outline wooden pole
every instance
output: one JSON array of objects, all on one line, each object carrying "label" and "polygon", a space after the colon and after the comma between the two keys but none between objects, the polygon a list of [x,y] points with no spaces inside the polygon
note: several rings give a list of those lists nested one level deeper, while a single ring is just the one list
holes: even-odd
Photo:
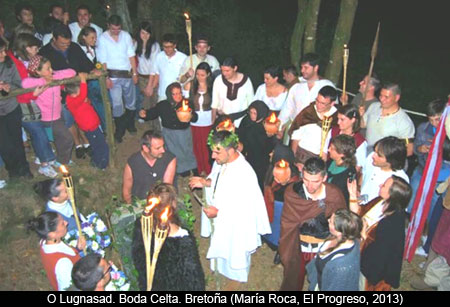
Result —
[{"label": "wooden pole", "polygon": [[349,50],[347,44],[344,44],[343,57],[343,87],[342,96],[345,96],[346,94],[346,87],[347,73],[347,69],[349,54]]},{"label": "wooden pole", "polygon": [[[38,87],[33,87],[29,88],[24,88],[16,89],[12,91],[6,96],[0,96],[0,100],[7,99],[21,95],[27,93],[32,92]],[[80,82],[80,78],[78,76],[74,77],[60,80],[55,80],[45,85],[49,87],[50,87],[68,84],[73,83]],[[89,80],[96,79],[100,79],[98,78],[100,77],[95,74],[91,73],[90,75],[89,73],[86,79]]]},{"label": "wooden pole", "polygon": [[102,98],[104,106],[106,125],[106,138],[109,146],[110,166],[115,169],[115,149],[114,130],[112,117],[111,104],[109,99],[108,90],[106,84],[106,76],[102,75],[99,80],[101,91]]},{"label": "wooden pole", "polygon": [[380,21],[378,24],[376,35],[373,44],[371,52],[371,61],[369,69],[368,78],[364,93],[363,92],[363,97],[362,101],[364,102],[367,95],[368,89],[370,84],[370,80],[373,72],[374,62],[375,58],[377,54],[378,45],[379,35],[380,25]]}]

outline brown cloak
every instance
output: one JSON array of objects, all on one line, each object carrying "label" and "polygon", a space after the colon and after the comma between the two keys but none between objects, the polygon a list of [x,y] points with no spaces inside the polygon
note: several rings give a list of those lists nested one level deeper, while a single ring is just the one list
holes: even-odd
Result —
[{"label": "brown cloak", "polygon": [[[299,228],[304,222],[315,217],[321,213],[323,209],[319,208],[319,201],[308,200],[301,198],[297,192],[293,190],[294,183],[287,187],[284,197],[284,203],[281,221],[281,232],[279,244],[279,252],[284,269],[283,280],[280,291],[297,291],[301,290],[299,285],[303,284],[299,275],[302,259],[300,251]],[[328,219],[337,209],[346,208],[346,203],[341,191],[335,185],[324,183],[326,189],[325,208],[325,215]]]},{"label": "brown cloak", "polygon": [[[292,136],[292,133],[296,130],[305,125],[315,123],[319,125],[320,126],[322,126],[322,119],[319,118],[316,111],[314,107],[315,106],[315,102],[314,102],[300,112],[295,118],[289,130],[289,135]],[[333,126],[337,125],[337,113],[339,112],[335,111],[331,117],[333,118],[332,121],[331,126]]]}]

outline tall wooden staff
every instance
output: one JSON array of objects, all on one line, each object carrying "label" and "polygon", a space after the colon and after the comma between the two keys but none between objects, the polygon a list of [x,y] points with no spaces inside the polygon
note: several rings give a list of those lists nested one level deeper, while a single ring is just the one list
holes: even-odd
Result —
[{"label": "tall wooden staff", "polygon": [[343,87],[342,96],[345,96],[346,94],[346,85],[347,73],[347,69],[349,54],[349,49],[347,45],[348,44],[344,44],[343,55]]},{"label": "tall wooden staff", "polygon": [[[77,227],[79,234],[79,238],[83,237],[83,236],[80,223],[78,214],[75,203],[74,190],[73,180],[72,177],[65,166],[61,164],[60,170],[62,171],[63,175],[63,181],[68,193],[72,207],[73,212]],[[83,251],[86,256],[86,246]]]},{"label": "tall wooden staff", "polygon": [[369,86],[370,80],[372,75],[374,63],[375,58],[377,54],[378,45],[379,35],[380,26],[380,22],[379,21],[376,34],[372,48],[371,53],[371,61],[368,76],[368,81],[366,85],[365,90],[363,94],[363,98],[362,101],[364,102],[366,98]]},{"label": "tall wooden staff", "polygon": [[[148,281],[147,281],[151,291],[157,262],[159,254],[164,243],[168,235],[169,231],[168,219],[170,212],[170,206],[167,206],[162,213],[160,217],[161,220],[155,231],[154,242],[154,248],[152,260],[150,270],[150,276]],[[150,279],[150,284],[149,282]]]},{"label": "tall wooden staff", "polygon": [[190,63],[190,68],[193,69],[193,63],[192,44],[192,22],[188,13],[186,12],[184,15],[186,19],[185,21],[186,23],[186,31],[188,36],[189,44]]}]

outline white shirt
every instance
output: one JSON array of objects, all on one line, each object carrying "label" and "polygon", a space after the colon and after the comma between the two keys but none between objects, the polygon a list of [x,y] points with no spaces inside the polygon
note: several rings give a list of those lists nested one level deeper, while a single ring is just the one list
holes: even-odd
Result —
[{"label": "white shirt", "polygon": [[409,183],[409,179],[407,175],[403,170],[392,171],[384,171],[379,167],[373,165],[373,159],[374,152],[369,154],[363,167],[363,178],[361,190],[361,195],[367,195],[368,197],[366,203],[379,196],[380,187],[385,181],[393,175],[395,175],[404,179]]},{"label": "white shirt", "polygon": [[310,90],[307,82],[303,82],[293,85],[289,91],[286,103],[284,105],[280,113],[279,118],[282,124],[284,124],[290,120],[293,121],[298,114],[312,102],[316,100],[318,93],[322,87],[327,86],[331,86],[335,88],[334,84],[330,80],[323,79],[315,81],[313,86]]},{"label": "white shirt", "polygon": [[[213,84],[212,108],[219,110],[226,114],[230,114],[240,112],[246,110],[250,104],[254,101],[254,92],[253,88],[252,83],[249,77],[248,77],[246,82],[238,89],[236,99],[230,100],[227,96],[228,88],[223,81],[222,75],[219,75],[215,80]],[[240,118],[235,120],[234,123],[236,127],[239,127],[241,121],[244,116]]]},{"label": "white shirt", "polygon": [[288,91],[285,91],[281,93],[277,96],[275,97],[271,97],[267,96],[266,87],[266,83],[262,83],[257,89],[256,93],[254,97],[254,100],[260,100],[264,102],[269,108],[272,111],[280,111],[284,105],[288,95]]},{"label": "white shirt", "polygon": [[128,32],[122,30],[119,34],[117,43],[110,35],[109,31],[105,31],[98,39],[97,56],[98,61],[102,63],[106,63],[108,69],[130,71],[131,69],[130,57],[135,57],[135,52],[133,46],[132,38]]},{"label": "white shirt", "polygon": [[[48,201],[47,204],[49,208],[59,213],[64,216],[69,217],[75,216],[74,215],[74,214],[72,206],[70,201],[68,200],[67,200],[63,203],[56,203],[52,201]],[[81,222],[83,222],[87,221],[85,217],[80,213],[79,215]]]},{"label": "white shirt", "polygon": [[368,147],[367,141],[362,142],[360,145],[356,150],[356,151],[355,155],[357,164],[356,165],[362,168],[366,160],[367,152],[367,145]]},{"label": "white shirt", "polygon": [[[72,41],[74,42],[78,42],[78,36],[82,29],[79,25],[78,22],[74,22],[69,24],[69,27],[71,31],[72,35]],[[97,34],[97,38],[98,38],[102,35],[103,31],[103,29],[96,25],[92,23],[90,23],[89,26],[95,29],[95,30]]]},{"label": "white shirt", "polygon": [[[206,53],[205,59],[201,59],[196,52],[192,57],[194,72],[199,63],[205,62],[209,64],[211,68],[211,72],[213,72],[220,69],[220,65],[218,61],[214,56],[207,54]],[[182,65],[179,74],[179,79],[178,77],[179,81],[182,75],[186,74],[190,68],[190,58],[191,57],[187,56]],[[193,79],[193,77],[192,77],[185,81],[185,83]]]},{"label": "white shirt", "polygon": [[[298,146],[315,154],[319,156],[322,142],[322,127],[314,123],[304,125],[293,132],[291,140],[298,140]],[[331,138],[331,128],[326,137],[323,149],[324,154],[328,152],[329,143]],[[336,107],[332,106],[328,112],[323,115],[327,117],[334,115],[333,114],[337,111]],[[317,111],[314,105],[315,110]]]},{"label": "white shirt", "polygon": [[210,175],[211,187],[205,188],[207,202],[218,209],[217,217],[213,218],[214,230],[212,235],[209,220],[202,211],[201,236],[206,237],[211,235],[210,247],[207,254],[208,259],[219,259],[225,261],[228,270],[224,271],[224,267],[219,266],[219,272],[230,278],[230,274],[236,273],[234,279],[246,283],[250,266],[250,257],[261,244],[261,235],[270,234],[271,230],[263,196],[258,184],[255,172],[240,152],[239,157],[232,162],[224,165],[219,165],[215,161]]},{"label": "white shirt", "polygon": [[166,89],[171,83],[176,82],[179,75],[180,69],[186,57],[185,54],[175,49],[175,54],[169,58],[163,50],[157,54],[153,72],[150,74],[155,75],[155,74],[159,75],[158,101],[161,101],[167,99],[166,94]]},{"label": "white shirt", "polygon": [[89,52],[87,46],[84,46],[80,45],[81,48],[85,53],[89,60],[95,64],[94,59],[95,61],[96,53],[95,48],[89,47]]},{"label": "white shirt", "polygon": [[145,49],[143,50],[141,55],[138,55],[138,63],[137,72],[140,74],[145,75],[149,75],[155,70],[154,67],[156,61],[156,57],[161,51],[160,46],[158,42],[153,42],[155,43],[151,46],[151,50],[149,58],[145,58]]},{"label": "white shirt", "polygon": [[[58,260],[55,266],[55,273],[57,281],[59,291],[63,291],[71,286],[71,273],[73,266],[72,261],[68,258],[62,258]],[[67,254],[71,256],[75,256],[75,252],[68,246],[63,242],[55,244],[45,244],[45,240],[41,240],[40,244],[44,253],[48,254],[55,253],[62,253]]]},{"label": "white shirt", "polygon": [[52,39],[53,38],[53,34],[51,33],[47,33],[43,35],[42,42],[42,46],[44,46],[48,44]]},{"label": "white shirt", "polygon": [[381,102],[375,102],[370,105],[363,117],[366,124],[366,139],[369,146],[373,146],[379,140],[388,136],[394,136],[401,139],[414,138],[415,132],[415,128],[413,122],[403,109],[401,108],[393,114],[386,116],[382,116]]}]

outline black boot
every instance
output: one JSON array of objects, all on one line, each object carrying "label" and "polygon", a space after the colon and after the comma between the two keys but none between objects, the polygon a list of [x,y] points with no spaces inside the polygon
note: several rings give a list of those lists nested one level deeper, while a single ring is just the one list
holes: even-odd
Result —
[{"label": "black boot", "polygon": [[276,266],[277,265],[281,263],[281,258],[279,252],[277,251],[274,258],[273,262]]},{"label": "black boot", "polygon": [[126,129],[130,134],[135,135],[137,132],[137,130],[135,126],[135,121],[136,111],[134,110],[130,110],[126,109],[125,113],[126,119]]},{"label": "black boot", "polygon": [[126,121],[125,123],[126,118],[126,114],[123,114],[122,116],[114,118],[115,124],[115,129],[114,138],[117,143],[121,143],[126,130],[126,125],[125,127]]}]

